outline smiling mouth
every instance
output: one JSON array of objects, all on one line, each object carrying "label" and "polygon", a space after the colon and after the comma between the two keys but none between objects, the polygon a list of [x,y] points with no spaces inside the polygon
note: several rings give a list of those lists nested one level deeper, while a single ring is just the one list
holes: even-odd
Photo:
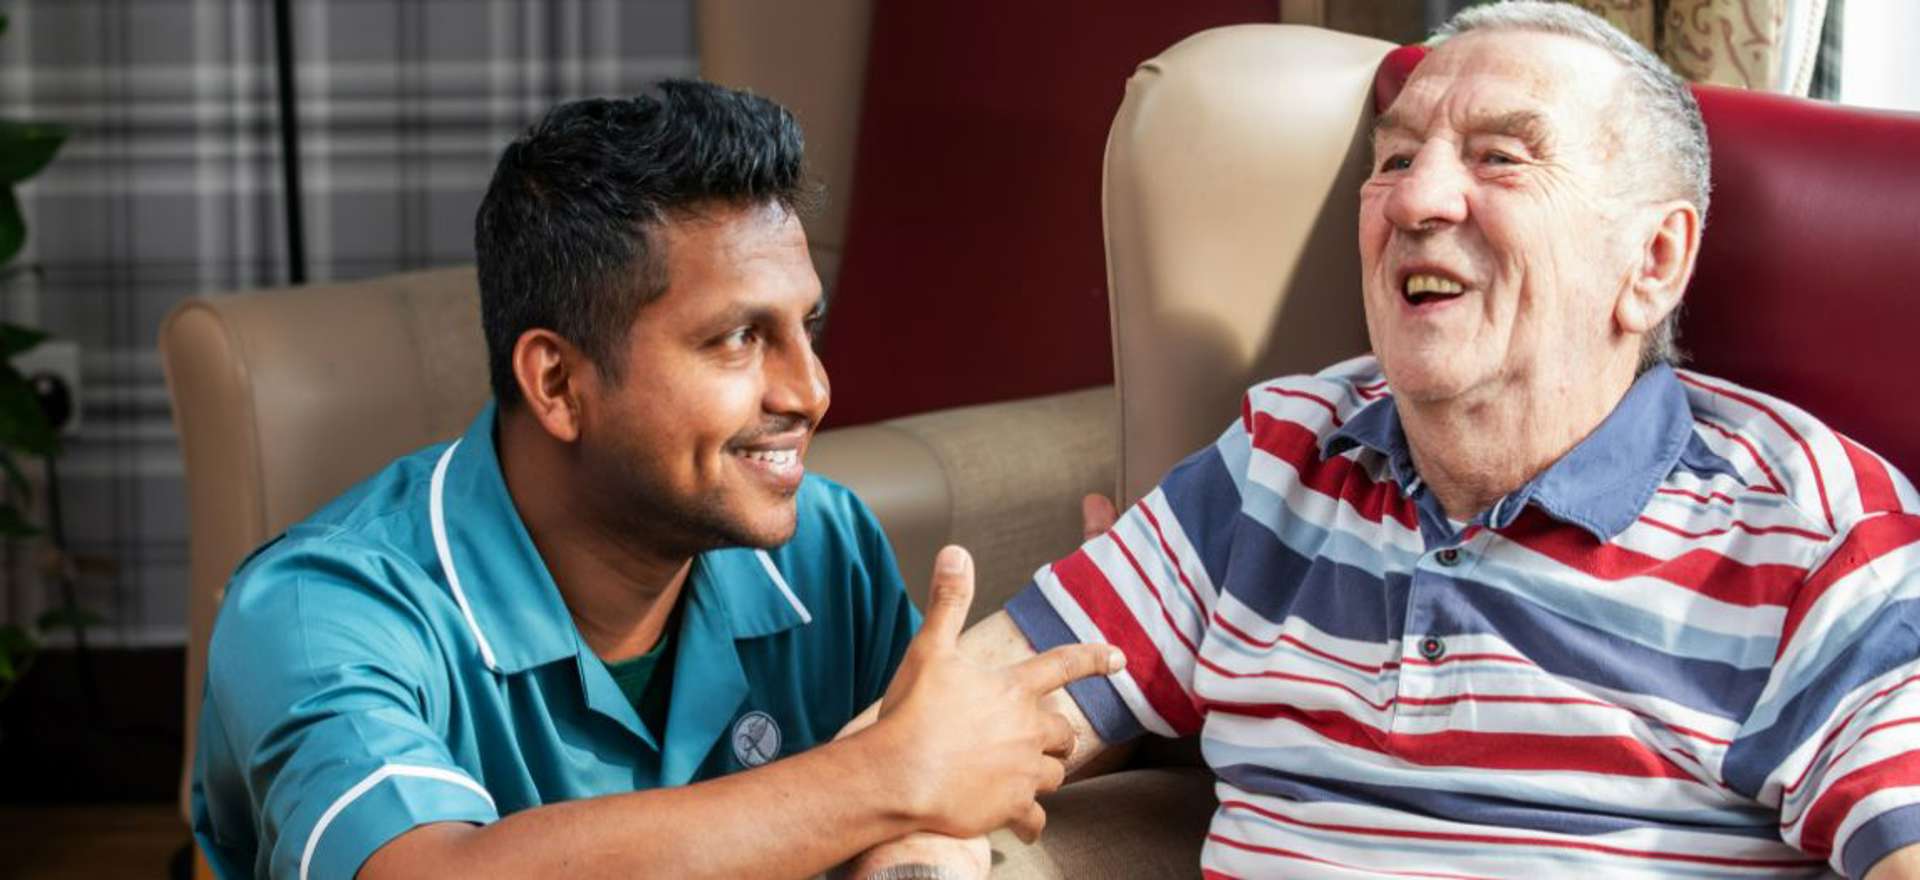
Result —
[{"label": "smiling mouth", "polygon": [[1403,297],[1410,305],[1419,306],[1455,299],[1464,294],[1465,288],[1460,282],[1438,275],[1426,273],[1415,273],[1406,277],[1402,284]]},{"label": "smiling mouth", "polygon": [[796,490],[805,473],[801,443],[795,441],[791,446],[784,443],[777,446],[735,447],[729,451],[750,473],[767,482],[778,492],[787,494]]},{"label": "smiling mouth", "polygon": [[775,468],[783,469],[796,465],[799,461],[799,453],[797,449],[778,449],[774,450],[742,450],[735,453],[752,461],[763,463]]}]

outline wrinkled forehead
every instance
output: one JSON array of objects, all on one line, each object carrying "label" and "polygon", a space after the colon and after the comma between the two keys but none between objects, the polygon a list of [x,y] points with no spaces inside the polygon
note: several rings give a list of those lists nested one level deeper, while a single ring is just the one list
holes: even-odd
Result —
[{"label": "wrinkled forehead", "polygon": [[1614,99],[1624,75],[1621,64],[1600,47],[1576,38],[1530,30],[1473,31],[1447,40],[1423,59],[1391,106],[1376,122],[1376,131],[1397,130],[1418,136],[1432,134],[1438,127],[1459,130],[1473,121],[1529,114],[1565,135],[1582,135],[1597,130],[1615,108]]}]

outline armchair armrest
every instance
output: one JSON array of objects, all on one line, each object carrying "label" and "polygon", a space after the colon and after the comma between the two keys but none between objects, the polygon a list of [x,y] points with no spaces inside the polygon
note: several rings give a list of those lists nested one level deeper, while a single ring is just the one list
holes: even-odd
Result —
[{"label": "armchair armrest", "polygon": [[1114,492],[1118,445],[1114,431],[1117,413],[1111,386],[1074,392],[937,411],[868,425],[821,431],[809,452],[809,467],[855,491],[875,512],[894,547],[908,591],[923,608],[934,554],[945,542],[966,546],[976,559],[977,591],[970,622],[993,612],[1026,583],[1039,566],[1067,554],[1081,543],[1079,499],[1088,492]]}]

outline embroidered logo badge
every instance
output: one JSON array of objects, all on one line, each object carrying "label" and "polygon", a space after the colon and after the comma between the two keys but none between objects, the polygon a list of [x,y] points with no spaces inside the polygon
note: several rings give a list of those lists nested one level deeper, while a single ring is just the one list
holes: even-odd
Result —
[{"label": "embroidered logo badge", "polygon": [[757,710],[746,713],[738,719],[732,729],[731,740],[734,755],[741,766],[748,768],[761,766],[778,757],[782,738],[778,724],[769,714]]}]

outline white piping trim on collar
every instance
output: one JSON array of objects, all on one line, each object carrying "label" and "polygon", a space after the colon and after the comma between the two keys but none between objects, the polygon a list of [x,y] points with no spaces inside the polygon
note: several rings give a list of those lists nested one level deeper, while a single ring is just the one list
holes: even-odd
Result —
[{"label": "white piping trim on collar", "polygon": [[454,452],[462,441],[456,440],[441,456],[433,473],[430,486],[430,524],[437,554],[452,593],[476,641],[485,664],[492,670],[499,671],[491,646],[479,627],[462,587],[454,564],[446,531],[443,498],[445,475]]},{"label": "white piping trim on collar", "polygon": [[788,583],[771,558],[769,553],[764,550],[756,550],[755,554],[774,583],[790,604],[801,616],[803,623],[808,624],[812,623],[812,617],[809,611],[801,602],[791,588]]},{"label": "white piping trim on collar", "polygon": [[355,800],[380,783],[391,777],[402,776],[432,779],[456,784],[479,794],[497,812],[498,808],[491,796],[482,786],[466,775],[439,767],[393,764],[384,764],[334,801],[322,814],[311,830],[300,860],[298,874],[300,880],[307,880],[311,861],[324,832],[338,815]]}]

